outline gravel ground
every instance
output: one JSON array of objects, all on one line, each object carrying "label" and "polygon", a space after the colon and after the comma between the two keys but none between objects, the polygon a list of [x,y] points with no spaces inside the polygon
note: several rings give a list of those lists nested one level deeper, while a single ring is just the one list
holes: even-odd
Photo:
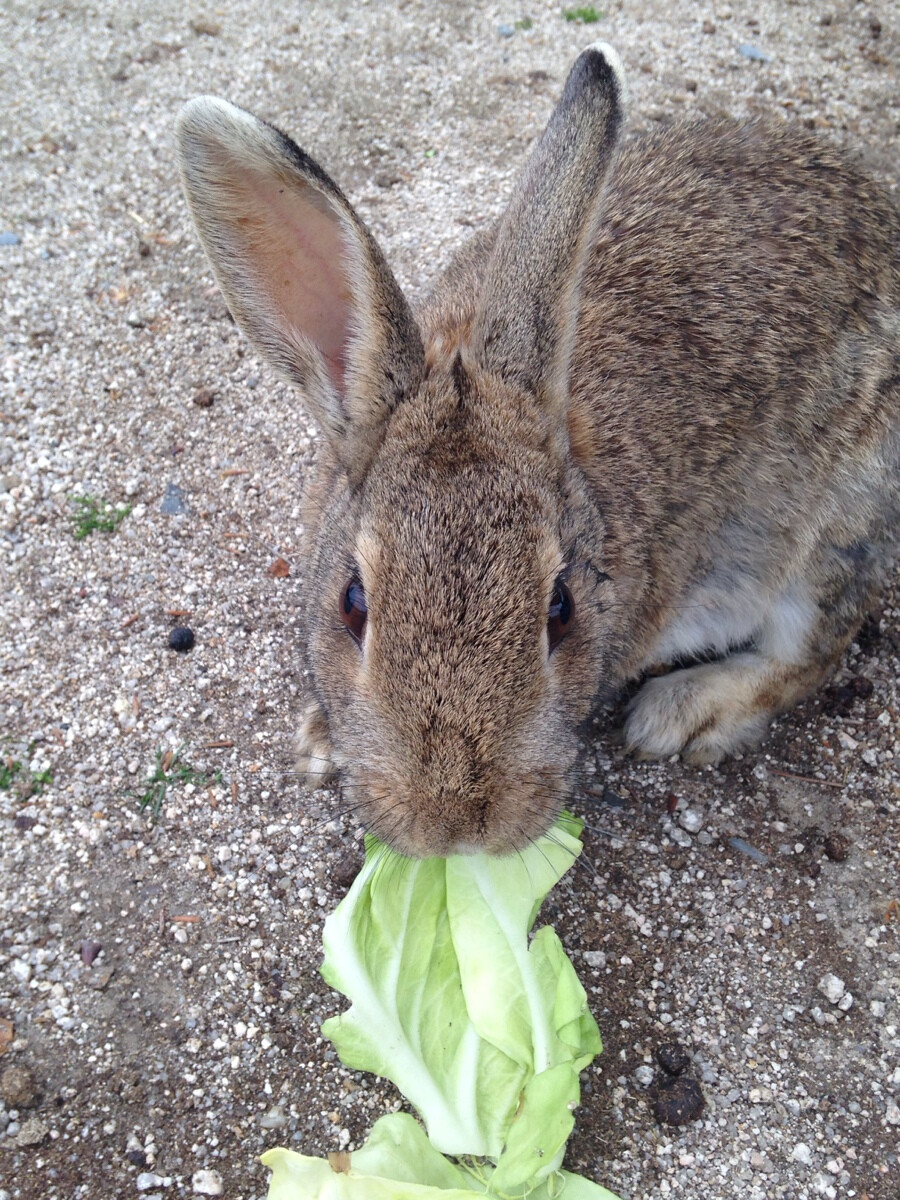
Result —
[{"label": "gravel ground", "polygon": [[[763,0],[726,6],[683,0],[609,3],[595,26],[564,21],[558,2],[470,5],[462,2],[237,4],[7,2],[0,11],[0,273],[3,311],[0,539],[3,557],[0,738],[0,1200],[265,1195],[259,1152],[277,1143],[319,1153],[360,1142],[376,1116],[400,1102],[387,1084],[342,1069],[317,1027],[340,1003],[317,976],[323,918],[345,891],[361,859],[360,832],[331,791],[308,792],[293,772],[290,744],[303,686],[296,663],[299,496],[315,447],[299,403],[240,340],[210,279],[177,187],[170,139],[180,101],[205,90],[220,93],[283,125],[337,177],[382,241],[403,285],[416,297],[467,232],[496,214],[580,47],[600,35],[616,44],[629,70],[633,129],[691,114],[778,110],[857,150],[888,184],[898,184],[898,11],[888,3]],[[616,754],[605,713],[586,752],[598,785],[575,803],[589,823],[583,862],[546,906],[586,984],[607,1048],[590,1072],[568,1163],[629,1197],[753,1200],[900,1196],[900,786],[896,772],[900,603],[896,578],[828,689],[779,722],[762,749],[716,769],[631,764]],[[112,529],[75,538],[75,497],[93,497]],[[187,655],[167,649],[172,626],[190,625],[197,643]],[[140,806],[155,776],[160,818],[154,826]]]}]

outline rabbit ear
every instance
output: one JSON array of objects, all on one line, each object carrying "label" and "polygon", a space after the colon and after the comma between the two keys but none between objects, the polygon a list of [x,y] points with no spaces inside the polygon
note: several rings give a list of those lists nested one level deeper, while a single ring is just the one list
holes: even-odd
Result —
[{"label": "rabbit ear", "polygon": [[537,396],[562,422],[565,416],[568,372],[576,319],[580,281],[596,224],[601,194],[612,164],[623,117],[625,87],[623,67],[617,53],[604,43],[596,43],[583,52],[572,67],[562,96],[543,135],[530,156],[501,225],[489,264],[472,334],[471,351],[484,366]]},{"label": "rabbit ear", "polygon": [[405,299],[372,236],[333,181],[285,135],[241,109],[215,97],[201,97],[186,104],[177,121],[177,139],[184,190],[203,245],[236,323],[274,366],[304,390],[309,409],[352,476],[361,479],[381,439],[384,423],[394,408],[421,380],[425,365],[421,337]]}]

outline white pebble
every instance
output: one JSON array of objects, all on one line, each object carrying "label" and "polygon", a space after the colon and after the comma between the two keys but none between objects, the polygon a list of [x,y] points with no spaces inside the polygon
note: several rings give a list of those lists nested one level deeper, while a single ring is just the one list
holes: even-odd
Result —
[{"label": "white pebble", "polygon": [[851,1008],[854,1002],[854,998],[850,992],[845,992],[843,996],[838,1001],[837,1005],[840,1010],[846,1012]]},{"label": "white pebble", "polygon": [[170,1187],[172,1183],[172,1177],[163,1177],[151,1172],[143,1172],[136,1177],[136,1186],[139,1191],[147,1191],[155,1187]]},{"label": "white pebble", "polygon": [[810,1165],[812,1158],[809,1146],[802,1142],[796,1144],[791,1153],[791,1158],[795,1161],[799,1162],[805,1165]]},{"label": "white pebble", "polygon": [[222,1194],[223,1188],[221,1176],[215,1170],[197,1170],[192,1177],[192,1185],[194,1193],[200,1195],[218,1196]]},{"label": "white pebble", "polygon": [[886,1114],[887,1123],[895,1126],[900,1125],[900,1107],[895,1100],[889,1099],[887,1103]]},{"label": "white pebble", "polygon": [[653,1068],[648,1065],[641,1065],[634,1071],[634,1077],[637,1083],[643,1087],[647,1087],[653,1082],[654,1076]]},{"label": "white pebble", "polygon": [[679,823],[683,829],[690,833],[696,833],[702,828],[703,822],[703,815],[699,810],[692,808],[686,808],[678,817]]},{"label": "white pebble", "polygon": [[824,995],[832,1004],[837,1004],[845,992],[845,982],[832,973],[828,973],[819,980],[817,987],[820,993]]},{"label": "white pebble", "polygon": [[583,959],[588,966],[594,968],[601,968],[605,967],[607,959],[605,953],[601,951],[585,951],[583,954]]},{"label": "white pebble", "polygon": [[32,975],[32,968],[29,963],[22,959],[13,959],[10,964],[10,970],[16,979],[23,983],[29,982]]}]

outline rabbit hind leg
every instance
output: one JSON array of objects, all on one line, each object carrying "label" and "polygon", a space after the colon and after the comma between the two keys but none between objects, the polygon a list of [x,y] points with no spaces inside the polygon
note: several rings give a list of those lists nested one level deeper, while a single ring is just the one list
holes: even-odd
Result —
[{"label": "rabbit hind leg", "polygon": [[864,541],[847,547],[822,547],[811,581],[793,585],[775,597],[763,612],[751,646],[728,654],[717,661],[679,669],[647,681],[630,704],[625,723],[625,746],[639,758],[664,758],[679,753],[692,764],[713,763],[760,740],[774,716],[790,707],[816,688],[833,669],[865,615],[880,575],[878,546]]}]

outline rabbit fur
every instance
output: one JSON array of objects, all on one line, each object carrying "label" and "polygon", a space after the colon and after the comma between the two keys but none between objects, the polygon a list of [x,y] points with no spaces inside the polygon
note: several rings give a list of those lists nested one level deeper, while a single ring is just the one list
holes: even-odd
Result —
[{"label": "rabbit fur", "polygon": [[177,126],[182,180],[200,236],[236,322],[273,364],[299,387],[322,436],[317,470],[306,495],[303,655],[313,693],[300,730],[306,764],[315,779],[336,767],[363,822],[410,855],[513,851],[546,830],[575,784],[580,729],[597,702],[661,663],[675,668],[646,680],[626,710],[625,743],[636,755],[713,762],[760,739],[773,716],[816,688],[840,658],[890,567],[896,549],[900,458],[900,219],[893,200],[834,147],[783,122],[706,120],[622,142],[624,79],[615,51],[598,43],[581,54],[501,220],[463,248],[414,314],[366,227],[326,172],[279,131],[225,101],[203,96],[184,107]]}]

